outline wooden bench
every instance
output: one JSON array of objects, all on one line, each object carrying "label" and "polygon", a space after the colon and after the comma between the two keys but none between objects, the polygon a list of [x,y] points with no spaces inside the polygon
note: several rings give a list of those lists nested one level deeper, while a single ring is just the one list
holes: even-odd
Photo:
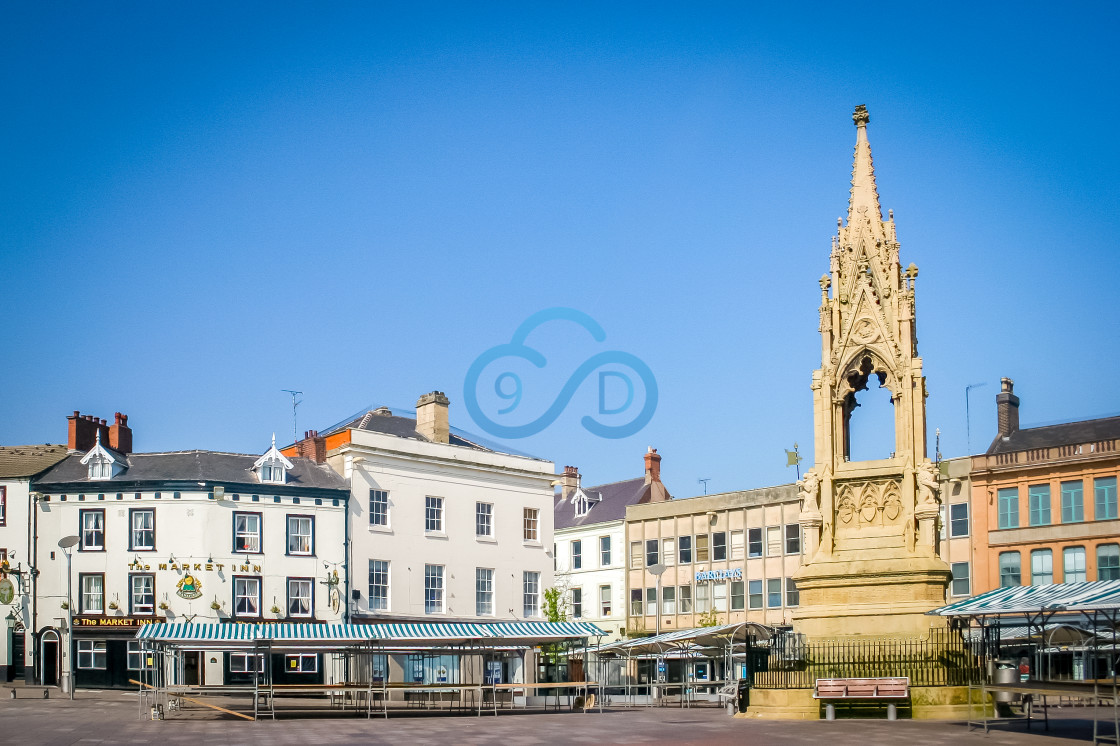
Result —
[{"label": "wooden bench", "polygon": [[[905,677],[883,677],[879,678],[852,678],[816,679],[813,698],[821,700],[883,700],[888,701],[888,720],[897,720],[897,709],[894,700],[906,700],[909,696],[909,679]],[[826,719],[835,719],[835,706],[830,703],[826,705]]]}]

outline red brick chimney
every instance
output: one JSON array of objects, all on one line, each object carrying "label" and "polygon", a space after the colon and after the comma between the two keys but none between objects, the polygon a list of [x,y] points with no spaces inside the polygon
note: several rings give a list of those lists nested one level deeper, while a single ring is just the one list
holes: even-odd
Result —
[{"label": "red brick chimney", "polygon": [[320,436],[316,430],[309,430],[305,432],[305,437],[296,443],[296,456],[310,459],[319,465],[326,462],[326,456],[325,437]]},{"label": "red brick chimney", "polygon": [[131,428],[127,424],[128,420],[128,416],[116,411],[114,424],[108,427],[108,447],[122,454],[126,455],[132,453],[133,445],[133,440]]},{"label": "red brick chimney", "polygon": [[1003,437],[1008,437],[1019,430],[1019,397],[1013,393],[1013,380],[1004,376],[1001,380],[1001,392],[996,396],[997,408],[997,418],[998,436]]},{"label": "red brick chimney", "polygon": [[99,431],[103,443],[109,445],[109,429],[105,420],[100,420],[90,415],[83,415],[76,409],[72,415],[67,417],[68,423],[68,449],[72,451],[85,452],[94,447]]},{"label": "red brick chimney", "polygon": [[644,457],[645,465],[645,481],[648,485],[653,482],[660,482],[660,463],[662,457],[658,454],[656,449],[649,447]]},{"label": "red brick chimney", "polygon": [[660,471],[661,457],[653,447],[648,447],[647,452],[644,457],[645,465],[645,483],[649,489],[648,495],[638,502],[659,502],[672,499],[661,480]]}]

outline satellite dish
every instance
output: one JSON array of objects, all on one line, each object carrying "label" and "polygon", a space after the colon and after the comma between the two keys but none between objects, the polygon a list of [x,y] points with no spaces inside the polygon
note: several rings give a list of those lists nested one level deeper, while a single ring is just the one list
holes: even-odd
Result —
[{"label": "satellite dish", "polygon": [[60,548],[67,549],[72,547],[76,545],[79,541],[79,536],[67,536],[69,537],[64,537],[58,541],[58,545]]}]

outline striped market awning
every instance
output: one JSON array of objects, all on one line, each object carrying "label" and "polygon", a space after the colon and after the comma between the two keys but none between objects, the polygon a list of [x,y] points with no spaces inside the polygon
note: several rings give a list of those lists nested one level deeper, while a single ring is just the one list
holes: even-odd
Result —
[{"label": "striped market awning", "polygon": [[409,643],[475,641],[520,643],[524,644],[600,637],[606,634],[595,625],[587,622],[498,622],[494,623],[396,623],[374,624],[299,624],[295,623],[153,624],[143,626],[137,633],[137,639],[158,642],[184,642],[216,644],[268,642],[281,643],[317,643],[323,645],[369,643]]},{"label": "striped market awning", "polygon": [[927,612],[932,615],[963,617],[1036,613],[1042,610],[1050,611],[1087,612],[1120,609],[1120,580],[1110,580],[1028,586],[1016,586],[997,589]]}]

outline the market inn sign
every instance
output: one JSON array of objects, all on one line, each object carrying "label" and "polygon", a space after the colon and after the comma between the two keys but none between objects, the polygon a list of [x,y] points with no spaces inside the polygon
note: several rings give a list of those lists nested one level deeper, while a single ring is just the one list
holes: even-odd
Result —
[{"label": "the market inn sign", "polygon": [[[253,572],[258,573],[262,571],[260,564],[245,564],[232,562],[209,562],[191,563],[187,562],[157,563],[156,568],[162,571],[214,571],[221,572],[228,567],[231,572]],[[128,564],[129,571],[151,571],[153,567],[149,564],[135,561]]]},{"label": "the market inn sign", "polygon": [[93,627],[100,628],[137,628],[150,624],[165,623],[167,618],[159,617],[140,617],[88,616],[74,616],[73,621],[74,628],[89,628]]}]

